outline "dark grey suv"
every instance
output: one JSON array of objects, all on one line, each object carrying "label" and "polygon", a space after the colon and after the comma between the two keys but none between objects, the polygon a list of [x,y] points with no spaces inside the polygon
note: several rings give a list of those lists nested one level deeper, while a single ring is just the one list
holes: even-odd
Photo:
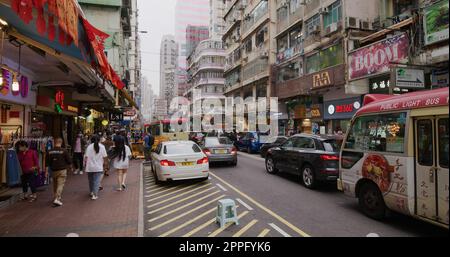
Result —
[{"label": "dark grey suv", "polygon": [[266,168],[267,172],[274,174],[280,171],[291,173],[298,175],[305,186],[311,189],[316,187],[318,181],[336,181],[339,175],[339,152],[340,148],[339,141],[336,137],[332,136],[309,135],[305,134],[299,134],[290,138],[282,145],[268,150],[266,158]]}]

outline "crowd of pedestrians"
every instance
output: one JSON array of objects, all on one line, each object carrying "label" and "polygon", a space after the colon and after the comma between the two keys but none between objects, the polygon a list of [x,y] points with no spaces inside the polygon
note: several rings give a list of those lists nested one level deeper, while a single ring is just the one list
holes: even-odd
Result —
[{"label": "crowd of pedestrians", "polygon": [[[46,175],[50,174],[52,179],[53,199],[52,203],[54,207],[58,207],[63,206],[63,189],[69,174],[80,175],[87,175],[89,194],[90,199],[95,200],[99,199],[99,192],[103,190],[102,184],[103,178],[110,175],[111,168],[117,172],[117,186],[116,190],[120,192],[126,190],[126,179],[132,155],[127,134],[125,130],[121,130],[113,133],[97,133],[88,137],[81,132],[77,134],[73,141],[73,154],[69,153],[63,146],[63,138],[55,138],[53,147],[47,151],[45,161]],[[23,195],[21,200],[32,202],[37,201],[37,190],[35,180],[38,175],[40,170],[38,156],[37,152],[29,148],[27,142],[21,141],[17,143],[19,163],[22,169],[22,178]]]}]

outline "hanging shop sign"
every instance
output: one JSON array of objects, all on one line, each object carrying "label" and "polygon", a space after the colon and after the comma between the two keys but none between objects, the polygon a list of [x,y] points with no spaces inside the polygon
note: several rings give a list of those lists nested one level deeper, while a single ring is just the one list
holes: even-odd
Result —
[{"label": "hanging shop sign", "polygon": [[403,88],[425,88],[425,81],[424,70],[415,69],[403,68],[397,68],[395,69],[396,81],[396,87]]},{"label": "hanging shop sign", "polygon": [[55,95],[55,109],[57,113],[62,113],[64,111],[65,107],[64,101],[65,97],[65,93],[59,90],[58,90]]},{"label": "hanging shop sign", "polygon": [[313,89],[319,88],[322,87],[329,86],[333,84],[329,71],[324,71],[326,72],[323,72],[316,74],[313,75]]},{"label": "hanging shop sign", "polygon": [[424,15],[423,20],[425,35],[425,44],[428,45],[445,40],[449,40],[449,27],[448,23],[449,11],[449,1],[442,0],[442,1],[436,3],[424,9]]},{"label": "hanging shop sign", "polygon": [[109,120],[113,122],[121,122],[124,118],[124,116],[121,112],[120,114],[116,113],[110,113]]},{"label": "hanging shop sign", "polygon": [[123,115],[127,117],[132,117],[136,115],[136,110],[132,109],[130,109],[123,112],[125,113]]},{"label": "hanging shop sign", "polygon": [[77,113],[79,112],[79,108],[74,106],[68,105],[67,107],[67,111]]},{"label": "hanging shop sign", "polygon": [[326,120],[336,120],[351,119],[356,112],[362,107],[362,102],[360,97],[353,97],[355,98],[350,98],[339,100],[329,101],[324,103],[324,111],[325,109],[324,118]]},{"label": "hanging shop sign", "polygon": [[447,69],[442,69],[444,70],[433,70],[432,73],[432,86],[433,88],[440,87],[448,87],[449,83],[449,73]]},{"label": "hanging shop sign", "polygon": [[390,81],[390,77],[389,75],[387,76],[382,76],[369,79],[369,93],[372,94],[389,94],[390,90],[391,83]]},{"label": "hanging shop sign", "polygon": [[358,49],[350,53],[348,58],[349,70],[349,80],[353,80],[382,73],[390,72],[390,63],[406,63],[408,56],[408,49],[409,41],[408,36],[404,33],[375,43],[371,45]]},{"label": "hanging shop sign", "polygon": [[312,105],[311,110],[311,118],[316,119],[318,119],[322,117],[323,109],[323,105]]}]

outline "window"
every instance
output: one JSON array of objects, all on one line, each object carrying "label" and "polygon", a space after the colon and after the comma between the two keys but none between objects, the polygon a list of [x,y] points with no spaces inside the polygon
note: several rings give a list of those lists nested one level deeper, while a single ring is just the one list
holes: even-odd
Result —
[{"label": "window", "polygon": [[281,7],[281,8],[277,10],[277,18],[278,22],[281,22],[286,20],[288,16],[288,9],[285,7]]},{"label": "window", "polygon": [[310,56],[306,57],[306,73],[308,74],[312,73],[317,72],[320,70],[320,58],[319,53],[317,53]]},{"label": "window", "polygon": [[290,139],[286,141],[282,146],[283,147],[288,148],[292,148],[294,145],[294,140],[296,139]]},{"label": "window", "polygon": [[256,33],[255,40],[256,47],[260,47],[264,42],[265,38],[265,34],[267,30],[267,27],[264,27],[261,29]]},{"label": "window", "polygon": [[320,26],[320,16],[321,15],[317,14],[316,15],[307,20],[305,26],[306,24],[306,37],[308,37],[312,35],[314,30],[315,25],[316,26]]},{"label": "window", "polygon": [[301,73],[300,70],[300,64],[297,60],[297,62],[295,62],[283,67],[281,67],[278,73],[277,80],[279,82],[283,82],[289,80],[294,79],[299,77]]},{"label": "window", "polygon": [[386,114],[360,117],[356,119],[350,130],[346,143],[345,148],[361,151],[391,152],[392,153],[404,153],[405,139],[406,113],[396,113],[394,114]]},{"label": "window", "polygon": [[450,119],[446,118],[444,119],[440,119],[438,123],[439,135],[439,165],[444,168],[448,168],[449,162],[449,120]]},{"label": "window", "polygon": [[250,39],[247,39],[244,43],[246,53],[248,53],[252,51],[252,38],[248,38]]},{"label": "window", "polygon": [[288,50],[288,35],[286,35],[278,39],[277,44],[277,52],[280,53],[284,52],[287,48]]},{"label": "window", "polygon": [[315,144],[313,139],[304,137],[298,137],[300,138],[296,138],[294,142],[294,146],[295,148],[306,149],[315,149]]},{"label": "window", "polygon": [[327,141],[323,141],[322,143],[325,151],[330,152],[339,152],[340,148],[340,146],[337,140],[325,140]]},{"label": "window", "polygon": [[324,13],[323,19],[324,23],[324,27],[325,29],[331,25],[332,23],[336,23],[340,21],[342,18],[342,10],[341,3],[339,0],[328,7],[329,12],[325,14]]},{"label": "window", "polygon": [[417,148],[418,154],[417,152],[418,163],[423,166],[433,166],[433,128],[431,120],[419,120],[417,123],[417,136],[418,140],[417,144],[418,150]]},{"label": "window", "polygon": [[300,8],[301,4],[301,0],[290,0],[290,12],[291,14],[294,13]]}]

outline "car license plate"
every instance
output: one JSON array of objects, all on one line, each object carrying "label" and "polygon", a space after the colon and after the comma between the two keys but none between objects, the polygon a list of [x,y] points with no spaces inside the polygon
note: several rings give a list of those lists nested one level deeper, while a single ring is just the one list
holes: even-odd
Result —
[{"label": "car license plate", "polygon": [[184,166],[193,166],[193,162],[182,162],[181,165]]},{"label": "car license plate", "polygon": [[218,154],[226,154],[227,152],[227,150],[215,150],[215,153]]}]

